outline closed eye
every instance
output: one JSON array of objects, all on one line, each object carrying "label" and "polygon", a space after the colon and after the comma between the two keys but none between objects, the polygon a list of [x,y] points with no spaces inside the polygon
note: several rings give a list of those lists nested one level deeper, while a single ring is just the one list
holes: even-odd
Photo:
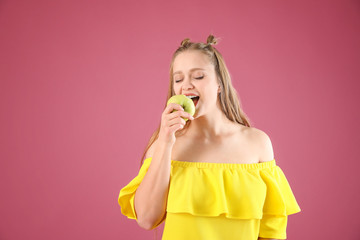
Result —
[{"label": "closed eye", "polygon": [[[194,78],[197,79],[203,79],[204,77],[205,76],[201,76],[201,77]],[[183,80],[176,80],[175,82],[177,83]]]}]

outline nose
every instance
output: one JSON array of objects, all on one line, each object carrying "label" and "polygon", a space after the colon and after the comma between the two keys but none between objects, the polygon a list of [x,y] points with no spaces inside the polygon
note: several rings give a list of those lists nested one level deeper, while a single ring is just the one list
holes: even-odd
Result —
[{"label": "nose", "polygon": [[192,84],[190,79],[188,79],[184,78],[182,86],[182,90],[185,91],[190,90],[188,89],[192,89],[194,88],[193,84]]}]

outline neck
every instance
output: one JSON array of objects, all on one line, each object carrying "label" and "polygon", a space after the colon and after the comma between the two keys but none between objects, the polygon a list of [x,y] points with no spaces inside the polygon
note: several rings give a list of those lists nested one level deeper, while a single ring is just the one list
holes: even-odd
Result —
[{"label": "neck", "polygon": [[190,123],[188,131],[190,136],[205,141],[216,141],[230,134],[234,131],[234,122],[228,119],[222,111],[220,105],[219,101],[217,101],[216,107],[211,111],[207,114],[198,117]]}]

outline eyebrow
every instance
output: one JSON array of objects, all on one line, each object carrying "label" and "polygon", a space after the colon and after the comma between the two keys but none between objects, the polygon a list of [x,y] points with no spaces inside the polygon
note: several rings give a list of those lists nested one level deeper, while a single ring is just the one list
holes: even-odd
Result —
[{"label": "eyebrow", "polygon": [[[192,72],[198,70],[206,70],[202,68],[193,68],[189,70],[191,71],[189,72]],[[181,73],[181,71],[177,71],[172,74],[174,75],[178,73]]]}]

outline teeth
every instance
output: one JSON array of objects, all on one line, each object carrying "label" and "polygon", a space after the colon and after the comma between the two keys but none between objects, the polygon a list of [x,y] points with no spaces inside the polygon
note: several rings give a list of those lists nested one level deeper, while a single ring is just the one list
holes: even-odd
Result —
[{"label": "teeth", "polygon": [[186,96],[191,99],[199,96]]}]

